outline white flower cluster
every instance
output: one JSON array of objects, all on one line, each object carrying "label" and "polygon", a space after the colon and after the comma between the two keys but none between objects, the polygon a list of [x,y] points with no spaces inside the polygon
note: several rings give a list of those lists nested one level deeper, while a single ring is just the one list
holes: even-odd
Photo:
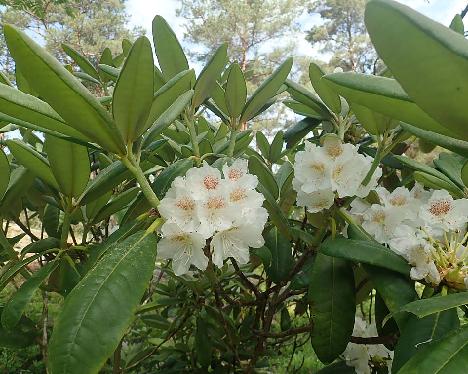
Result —
[{"label": "white flower cluster", "polygon": [[[391,373],[391,366],[393,358],[393,352],[389,350],[382,344],[362,344],[348,343],[347,347],[343,354],[346,360],[346,365],[354,367],[356,374],[371,374],[371,370],[387,366]],[[370,325],[360,317],[356,315],[353,336],[360,337],[368,337],[377,336],[377,330],[374,323]]]},{"label": "white flower cluster", "polygon": [[350,143],[343,144],[339,138],[331,134],[323,137],[323,143],[321,147],[309,142],[305,142],[305,150],[297,153],[295,158],[293,187],[297,193],[297,205],[307,207],[309,212],[314,213],[329,208],[333,205],[335,197],[341,198],[351,196],[366,197],[371,190],[375,188],[382,173],[381,169],[377,168],[367,185],[363,187],[362,183],[371,167],[372,158],[358,153],[358,148]]},{"label": "white flower cluster", "polygon": [[262,207],[263,196],[255,190],[258,182],[257,177],[248,173],[246,160],[238,159],[230,166],[224,164],[223,171],[224,179],[219,170],[205,163],[202,167],[189,169],[184,177],[177,177],[173,182],[165,197],[161,201],[158,208],[161,215],[166,221],[161,228],[162,238],[158,245],[158,257],[162,259],[172,259],[174,274],[181,275],[188,272],[191,264],[201,270],[205,270],[209,261],[204,251],[207,243],[207,239],[211,238],[210,247],[212,251],[212,261],[216,266],[221,267],[225,259],[231,257],[241,264],[249,262],[249,247],[259,248],[265,243],[261,234],[268,217],[267,211]]},{"label": "white flower cluster", "polygon": [[450,194],[444,190],[426,191],[421,185],[416,184],[411,191],[403,187],[398,187],[391,193],[382,187],[376,189],[381,203],[370,205],[361,200],[353,201],[351,212],[359,216],[362,222],[362,227],[378,241],[383,244],[388,244],[391,249],[405,258],[412,267],[411,272],[411,278],[415,280],[425,279],[430,284],[437,285],[443,280],[449,285],[458,289],[468,288],[468,251],[466,246],[468,214],[468,199],[462,199],[454,200]]}]

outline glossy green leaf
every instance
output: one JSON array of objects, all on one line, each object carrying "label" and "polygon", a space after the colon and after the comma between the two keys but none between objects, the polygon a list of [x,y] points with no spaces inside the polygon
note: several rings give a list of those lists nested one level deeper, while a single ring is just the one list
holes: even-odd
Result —
[{"label": "glossy green leaf", "polygon": [[307,117],[318,119],[322,119],[324,117],[323,116],[309,106],[300,102],[293,100],[285,100],[284,99],[283,104],[292,110],[297,114],[302,116]]},{"label": "glossy green leaf", "polygon": [[1,317],[1,321],[3,326],[8,329],[14,328],[20,320],[27,305],[31,299],[34,293],[56,267],[59,263],[54,261],[47,264],[42,267],[23,283],[19,289],[12,296],[5,305]]},{"label": "glossy green leaf", "polygon": [[118,154],[125,153],[125,148],[122,140],[116,131],[116,127],[109,115],[95,97],[83,86],[79,80],[75,77],[53,57],[23,32],[10,25],[4,25],[4,33],[10,52],[30,85],[69,125],[108,150]]},{"label": "glossy green leaf", "polygon": [[468,188],[468,160],[464,165],[461,172],[461,178],[466,188],[467,186]]},{"label": "glossy green leaf", "polygon": [[80,68],[83,72],[94,78],[99,81],[99,75],[96,69],[88,59],[73,48],[66,44],[61,44],[64,51]]},{"label": "glossy green leaf", "polygon": [[356,103],[366,107],[374,111],[395,119],[411,124],[417,127],[451,136],[455,135],[433,119],[415,104],[409,97],[396,80],[389,78],[363,74],[346,72],[347,73],[335,73],[326,75],[323,79],[327,80],[332,88],[350,103]]},{"label": "glossy green leaf", "polygon": [[59,186],[50,168],[49,162],[44,157],[31,147],[18,140],[7,140],[6,143],[17,162],[24,166],[32,173],[54,188],[59,190]]},{"label": "glossy green leaf", "polygon": [[42,225],[45,231],[49,237],[60,238],[60,226],[59,228],[60,220],[60,211],[58,207],[52,204],[46,204],[44,208],[42,220]]},{"label": "glossy green leaf", "polygon": [[123,209],[127,206],[134,200],[137,195],[139,191],[139,187],[133,187],[117,195],[112,199],[98,212],[96,216],[92,221],[96,223],[107,218]]},{"label": "glossy green leaf", "polygon": [[195,342],[195,349],[197,360],[203,368],[208,368],[211,363],[213,347],[213,343],[211,339],[207,339],[208,327],[208,323],[202,318],[198,317],[196,321]]},{"label": "glossy green leaf", "polygon": [[280,233],[279,229],[274,227],[265,235],[265,245],[269,250],[271,254],[271,260],[270,265],[266,270],[269,278],[276,283],[286,279],[291,270],[294,263],[292,252],[292,247],[291,243],[287,237]]},{"label": "glossy green leaf", "polygon": [[450,153],[444,152],[440,153],[438,158],[433,161],[434,165],[447,176],[448,176],[451,181],[455,183],[458,187],[462,189],[464,188],[464,184],[461,177],[461,173],[463,166],[467,159]]},{"label": "glossy green leaf", "polygon": [[69,197],[78,198],[86,188],[90,175],[90,163],[87,148],[83,146],[61,139],[51,136],[46,136],[46,140],[44,145],[53,175],[58,183],[60,192]]},{"label": "glossy green leaf", "polygon": [[323,103],[318,96],[308,90],[302,86],[290,80],[286,80],[285,84],[286,84],[288,91],[291,95],[293,99],[311,108],[313,111],[318,113],[322,118],[326,119],[330,119],[331,115],[329,110]]},{"label": "glossy green leaf", "polygon": [[342,238],[337,238],[332,240],[328,240],[323,243],[321,247],[321,252],[327,255],[346,259],[357,262],[373,265],[395,271],[405,275],[409,275],[410,267],[406,260],[389,249],[378,243],[362,240],[354,240]]},{"label": "glossy green leaf", "polygon": [[11,266],[4,270],[0,276],[0,291],[2,291],[11,280],[29,264],[36,260],[44,254],[40,253],[35,255],[28,257],[12,264]]},{"label": "glossy green leaf", "polygon": [[1,174],[0,183],[0,201],[2,200],[7,190],[9,184],[10,178],[10,168],[8,159],[3,150],[0,147],[0,176]]},{"label": "glossy green leaf", "polygon": [[394,157],[401,163],[407,167],[411,169],[423,172],[434,176],[447,182],[447,183],[451,183],[451,180],[445,175],[438,170],[423,163],[414,160],[408,157],[404,156],[395,155]]},{"label": "glossy green leaf", "polygon": [[269,158],[270,162],[275,163],[280,159],[282,152],[283,145],[284,139],[284,135],[283,131],[278,131],[275,136],[271,144],[269,151]]},{"label": "glossy green leaf", "polygon": [[9,117],[9,121],[20,126],[24,126],[29,124],[36,126],[40,129],[42,128],[64,134],[87,142],[89,138],[71,127],[45,102],[33,96],[24,93],[12,87],[4,85],[0,85],[0,113]]},{"label": "glossy green leaf", "polygon": [[398,121],[371,110],[364,106],[357,104],[353,103],[351,106],[353,112],[360,123],[369,133],[374,134],[382,134],[386,130],[390,129],[394,127],[398,124]]},{"label": "glossy green leaf", "polygon": [[257,176],[260,184],[267,189],[270,194],[272,195],[275,200],[279,197],[279,189],[275,179],[272,173],[263,162],[259,160],[256,156],[251,156],[249,159],[249,171],[253,174]]},{"label": "glossy green leaf", "polygon": [[468,325],[465,325],[454,331],[435,343],[420,351],[409,359],[406,363],[398,372],[398,374],[417,374],[424,373],[445,374],[464,373],[468,365]]},{"label": "glossy green leaf", "polygon": [[354,276],[350,263],[341,259],[328,256],[318,252],[311,271],[308,295],[314,327],[311,342],[317,356],[323,363],[330,363],[340,355],[345,350],[353,331],[356,305],[355,301]]},{"label": "glossy green leaf", "polygon": [[22,208],[22,199],[30,188],[34,181],[35,177],[28,169],[21,166],[21,167],[16,168],[11,171],[10,180],[7,190],[0,205],[0,211],[4,217],[9,217],[16,218]]},{"label": "glossy green leaf", "polygon": [[178,176],[184,175],[193,165],[193,161],[190,159],[181,159],[169,166],[160,173],[156,178],[152,185],[152,187],[158,197],[158,198],[162,199],[166,193],[169,189],[174,179]]},{"label": "glossy green leaf", "polygon": [[454,197],[459,198],[463,198],[464,194],[462,190],[456,186],[453,182],[442,179],[431,174],[419,171],[415,171],[413,174],[414,179],[426,187],[434,189],[444,189],[451,193]]},{"label": "glossy green leaf", "polygon": [[268,160],[269,158],[270,149],[270,145],[267,138],[266,137],[261,131],[257,131],[255,135],[256,143],[257,148],[259,149],[263,157]]},{"label": "glossy green leaf", "polygon": [[51,374],[57,374],[61,373],[76,374],[97,373],[102,366],[118,345],[121,339],[132,320],[137,307],[153,273],[156,251],[156,239],[153,235],[143,236],[142,232],[138,232],[122,242],[112,246],[101,259],[72,290],[65,300],[55,324],[49,347],[49,370]]},{"label": "glossy green leaf", "polygon": [[247,89],[245,80],[244,75],[238,63],[233,63],[230,67],[228,76],[226,84],[226,88],[224,96],[227,109],[229,113],[232,118],[237,118],[241,114],[245,104],[247,95]]},{"label": "glossy green leaf", "polygon": [[286,147],[291,148],[298,143],[310,132],[318,126],[322,121],[317,119],[311,118],[305,118],[294,125],[288,128],[284,134],[284,139],[286,142]]},{"label": "glossy green leaf", "polygon": [[[23,316],[20,321],[19,325],[13,330],[7,330],[0,327],[0,347],[10,348],[16,350],[21,348],[25,348],[32,345],[37,344],[37,338],[39,333],[36,329],[33,321]],[[3,310],[0,306],[0,312]]]},{"label": "glossy green leaf", "polygon": [[153,37],[156,55],[158,59],[159,65],[166,80],[170,79],[180,72],[189,69],[187,59],[177,38],[174,32],[170,27],[164,18],[160,16],[157,16],[153,19],[152,26]]},{"label": "glossy green leaf", "polygon": [[463,140],[468,140],[468,134],[466,130],[466,124],[468,120],[468,107],[465,102],[468,94],[468,41],[460,34],[428,18],[408,7],[392,0],[375,0],[367,4],[365,15],[366,26],[374,46],[381,57],[392,73],[415,103],[447,129],[456,134]]},{"label": "glossy green leaf", "polygon": [[341,110],[341,101],[339,96],[321,79],[325,74],[319,66],[315,63],[311,62],[309,66],[309,77],[313,87],[322,100],[334,113],[339,114]]},{"label": "glossy green leaf", "polygon": [[468,158],[468,142],[443,135],[431,131],[427,131],[410,125],[405,123],[400,123],[401,127],[406,131],[420,138],[428,141],[432,143],[452,151],[460,155]]},{"label": "glossy green leaf", "polygon": [[437,341],[452,330],[457,329],[460,325],[459,319],[455,308],[419,319],[414,317],[409,320],[402,332],[395,348],[394,359],[392,365],[392,371],[396,372],[415,354],[425,346],[433,343]]},{"label": "glossy green leaf", "polygon": [[251,119],[258,114],[258,112],[267,102],[270,99],[276,95],[278,91],[285,81],[292,67],[293,59],[289,58],[278,67],[269,78],[264,81],[254,92],[247,102],[241,114],[240,123],[244,123]]},{"label": "glossy green leaf", "polygon": [[463,292],[455,293],[444,296],[439,296],[433,297],[426,299],[417,300],[405,305],[401,309],[401,311],[409,312],[415,315],[419,318],[425,317],[432,314],[450,309],[459,306],[463,305],[468,304],[468,290]]},{"label": "glossy green leaf", "polygon": [[148,127],[152,126],[155,121],[172,105],[177,98],[191,89],[191,83],[195,76],[195,75],[193,70],[186,70],[176,75],[157,91],[154,95],[154,97],[146,125]]},{"label": "glossy green leaf", "polygon": [[192,106],[195,108],[202,104],[211,94],[217,82],[217,80],[220,76],[222,71],[226,65],[227,61],[227,44],[222,44],[215,52],[198,77],[194,87],[194,93],[192,101]]},{"label": "glossy green leaf", "polygon": [[452,20],[449,27],[453,30],[462,35],[464,35],[464,25],[463,20],[460,14],[456,14]]},{"label": "glossy green leaf", "polygon": [[154,66],[152,49],[149,41],[145,36],[141,36],[135,41],[123,66],[114,89],[112,110],[116,125],[126,143],[132,142],[140,136],[147,128],[147,119],[153,99],[154,87]]},{"label": "glossy green leaf", "polygon": [[98,64],[99,72],[102,76],[106,77],[107,80],[117,81],[118,78],[120,73],[120,69],[114,67],[109,65],[103,64]]}]

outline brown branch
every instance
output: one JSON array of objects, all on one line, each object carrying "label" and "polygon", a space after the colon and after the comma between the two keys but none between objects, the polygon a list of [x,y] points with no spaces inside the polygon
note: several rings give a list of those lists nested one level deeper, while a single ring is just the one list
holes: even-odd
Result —
[{"label": "brown branch", "polygon": [[259,292],[253,283],[248,280],[248,279],[243,273],[240,269],[235,259],[231,258],[230,259],[232,264],[234,268],[236,273],[239,277],[242,283],[254,293],[257,299],[262,299],[263,295]]},{"label": "brown branch", "polygon": [[278,333],[259,331],[255,331],[256,334],[267,337],[268,338],[282,338],[299,334],[311,332],[313,329],[313,323],[309,323],[311,324],[303,326],[296,328],[292,328],[285,331],[279,332]]},{"label": "brown branch", "polygon": [[392,335],[391,335],[386,336],[364,337],[357,337],[353,336],[349,339],[351,343],[360,344],[391,344],[395,343],[396,339],[396,336]]}]

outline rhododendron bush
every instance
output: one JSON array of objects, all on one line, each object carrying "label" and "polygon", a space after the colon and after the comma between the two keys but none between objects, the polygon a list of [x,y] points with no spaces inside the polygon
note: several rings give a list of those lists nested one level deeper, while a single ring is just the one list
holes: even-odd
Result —
[{"label": "rhododendron bush", "polygon": [[[288,79],[293,60],[287,59],[248,97],[242,68],[228,58],[227,46],[222,44],[197,76],[190,67],[177,38],[164,19],[158,16],[153,20],[154,60],[151,42],[145,37],[123,42],[123,54],[114,56],[106,49],[98,61],[90,61],[68,46],[66,66],[57,61],[28,36],[11,25],[3,25],[4,36],[17,68],[14,84],[1,75],[0,94],[0,121],[10,133],[0,152],[0,285],[15,290],[1,307],[0,345],[19,348],[39,344],[49,373],[95,373],[112,367],[114,372],[272,372],[271,361],[286,345],[298,353],[309,343],[323,366],[321,373],[466,373],[468,352],[468,248],[468,44],[459,15],[445,27],[392,0],[371,0],[366,7],[366,24],[373,43],[387,68],[376,76],[341,71],[326,75],[316,64],[310,64],[311,89]],[[296,113],[299,122],[269,138],[250,129],[252,121],[273,105],[285,105]],[[423,149],[439,147],[438,155],[431,164],[420,163],[404,153],[417,141]],[[43,320],[38,323],[27,311],[36,290],[44,296]],[[47,294],[60,298],[60,308],[55,318],[47,318]],[[16,243],[25,236],[31,242],[18,252]],[[17,224],[24,233],[15,237],[9,228]],[[39,222],[39,232],[30,228],[33,220]]]}]

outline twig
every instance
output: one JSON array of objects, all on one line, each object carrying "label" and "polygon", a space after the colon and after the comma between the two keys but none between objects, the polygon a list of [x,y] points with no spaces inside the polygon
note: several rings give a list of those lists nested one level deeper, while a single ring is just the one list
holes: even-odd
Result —
[{"label": "twig", "polygon": [[313,323],[308,324],[310,325],[303,326],[296,328],[292,328],[282,332],[275,333],[271,332],[259,331],[255,331],[256,334],[267,337],[268,338],[283,338],[289,336],[296,335],[304,333],[311,332],[313,328]]},{"label": "twig", "polygon": [[397,338],[393,335],[389,335],[385,336],[365,337],[357,337],[353,336],[349,339],[351,343],[360,344],[391,344],[395,343],[396,339]]},{"label": "twig", "polygon": [[254,293],[257,299],[262,299],[263,295],[258,291],[254,284],[250,282],[240,269],[236,261],[236,260],[231,257],[230,259],[232,263],[236,273],[239,277],[242,283]]}]

